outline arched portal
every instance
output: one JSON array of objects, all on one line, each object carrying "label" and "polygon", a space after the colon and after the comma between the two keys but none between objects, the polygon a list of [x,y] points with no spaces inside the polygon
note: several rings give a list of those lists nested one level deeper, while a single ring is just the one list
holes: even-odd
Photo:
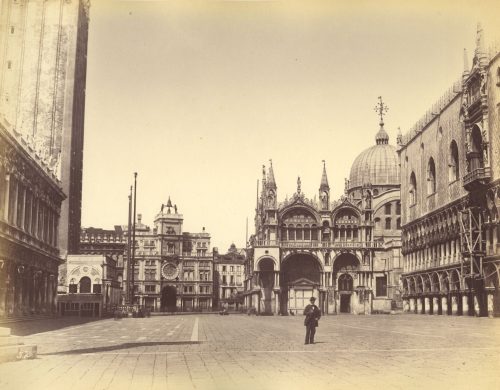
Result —
[{"label": "arched portal", "polygon": [[336,282],[336,297],[335,301],[337,313],[351,313],[364,312],[365,308],[365,303],[362,298],[361,301],[353,299],[354,291],[354,278],[358,278],[358,274],[360,263],[357,257],[351,253],[343,253],[334,260],[333,267],[333,272]]},{"label": "arched portal", "polygon": [[171,285],[167,285],[162,289],[161,298],[161,311],[174,312],[176,311],[177,307],[177,291],[176,287]]},{"label": "arched portal", "polygon": [[318,260],[313,255],[300,253],[294,254],[285,259],[281,267],[281,312],[285,315],[290,313],[297,314],[301,314],[312,296],[320,300],[315,303],[322,309],[322,302],[319,296],[319,290],[321,275],[321,266]]},{"label": "arched portal", "polygon": [[353,289],[353,279],[351,275],[347,274],[343,274],[339,276],[338,284],[338,288],[340,296],[340,313],[351,313],[351,297]]},{"label": "arched portal", "polygon": [[80,293],[91,293],[91,281],[89,277],[85,276],[80,279]]}]

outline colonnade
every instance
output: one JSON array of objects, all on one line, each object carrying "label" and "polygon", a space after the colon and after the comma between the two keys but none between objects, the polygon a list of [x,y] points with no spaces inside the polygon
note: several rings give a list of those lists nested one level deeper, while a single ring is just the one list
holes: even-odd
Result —
[{"label": "colonnade", "polygon": [[0,272],[0,318],[4,318],[14,316],[40,314],[55,314],[57,310],[56,305],[57,283],[57,275],[53,273],[34,266],[13,263],[11,264],[4,264],[3,268]]}]

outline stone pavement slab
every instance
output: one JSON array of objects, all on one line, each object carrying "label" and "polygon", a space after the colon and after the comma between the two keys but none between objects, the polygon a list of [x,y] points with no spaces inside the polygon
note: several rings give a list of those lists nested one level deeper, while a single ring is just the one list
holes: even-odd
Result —
[{"label": "stone pavement slab", "polygon": [[304,328],[301,317],[260,317],[240,315],[220,316],[157,316],[143,319],[103,320],[84,323],[55,323],[52,331],[47,323],[40,325],[43,332],[36,333],[36,326],[11,331],[25,334],[26,341],[38,344],[39,358],[35,360],[0,364],[0,389],[36,388],[41,389],[223,389],[301,389],[311,386],[317,389],[383,388],[388,389],[427,389],[449,387],[456,389],[500,388],[500,323],[498,319],[409,315],[387,316],[326,316],[321,319],[314,345],[303,345]]}]

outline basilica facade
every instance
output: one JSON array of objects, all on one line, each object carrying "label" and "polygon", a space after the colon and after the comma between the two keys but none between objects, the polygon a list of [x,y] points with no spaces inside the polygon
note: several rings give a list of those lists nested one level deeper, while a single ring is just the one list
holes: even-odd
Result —
[{"label": "basilica facade", "polygon": [[398,140],[401,165],[402,221],[402,250],[404,257],[403,292],[404,310],[411,313],[446,315],[456,315],[495,316],[500,315],[500,258],[499,254],[500,232],[499,221],[500,189],[500,51],[496,48],[487,49],[484,44],[483,31],[478,27],[476,47],[471,66],[468,65],[468,54],[464,52],[464,70],[462,76],[410,131]]},{"label": "basilica facade", "polygon": [[255,219],[255,234],[251,236],[246,264],[246,274],[244,299],[245,307],[261,314],[292,315],[301,314],[312,296],[317,297],[317,303],[323,314],[336,314],[340,313],[367,314],[378,312],[389,312],[399,306],[401,289],[399,283],[402,266],[400,255],[400,170],[396,148],[389,144],[389,138],[382,119],[385,106],[380,99],[380,128],[375,138],[375,145],[362,152],[355,160],[351,168],[350,177],[346,182],[345,193],[339,200],[331,201],[325,162],[318,189],[319,201],[310,199],[302,192],[300,178],[297,182],[297,190],[291,198],[278,203],[278,190],[272,162],[268,169],[263,168],[262,189],[257,203]]}]

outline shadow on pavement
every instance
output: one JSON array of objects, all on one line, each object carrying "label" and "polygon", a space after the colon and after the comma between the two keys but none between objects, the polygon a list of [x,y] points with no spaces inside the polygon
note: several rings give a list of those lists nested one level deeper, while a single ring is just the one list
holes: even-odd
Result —
[{"label": "shadow on pavement", "polygon": [[38,353],[38,355],[64,355],[87,354],[92,353],[107,352],[132,348],[143,347],[159,346],[164,345],[179,345],[202,344],[198,341],[173,341],[171,342],[148,342],[126,343],[115,345],[106,346],[89,348],[79,349],[49,353]]},{"label": "shadow on pavement", "polygon": [[11,334],[18,336],[27,336],[38,333],[47,332],[73,326],[84,324],[91,322],[96,322],[105,319],[93,318],[69,317],[60,317],[59,318],[24,321],[7,324],[4,326],[11,329]]}]

